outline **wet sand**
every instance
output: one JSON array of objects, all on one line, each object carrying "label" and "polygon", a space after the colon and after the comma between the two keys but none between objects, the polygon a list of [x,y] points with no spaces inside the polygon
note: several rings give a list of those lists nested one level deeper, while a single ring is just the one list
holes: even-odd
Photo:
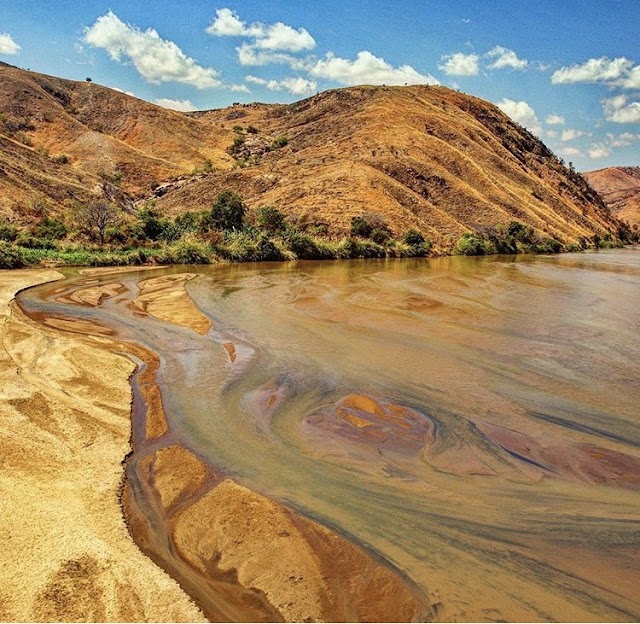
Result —
[{"label": "wet sand", "polygon": [[[0,498],[3,504],[0,519],[0,620],[10,621],[204,621],[202,614],[176,582],[138,550],[126,527],[119,502],[123,473],[122,463],[130,448],[130,410],[131,390],[127,381],[134,367],[129,360],[66,335],[37,327],[9,302],[18,289],[62,277],[55,271],[0,271],[0,445],[3,451],[0,472]],[[74,327],[84,333],[89,327]]]}]

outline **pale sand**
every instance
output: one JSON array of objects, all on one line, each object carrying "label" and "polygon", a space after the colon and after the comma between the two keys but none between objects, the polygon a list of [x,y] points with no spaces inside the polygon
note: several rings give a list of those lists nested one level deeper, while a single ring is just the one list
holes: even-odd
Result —
[{"label": "pale sand", "polygon": [[123,459],[129,451],[131,391],[127,380],[134,366],[127,359],[36,327],[16,310],[11,314],[8,305],[15,292],[30,285],[59,278],[59,273],[47,270],[28,271],[0,271],[0,449],[0,620],[22,621],[205,621],[200,611],[172,579],[138,550],[124,523],[119,502]]},{"label": "pale sand", "polygon": [[133,307],[141,313],[148,314],[162,320],[189,328],[200,334],[206,334],[212,326],[210,320],[200,312],[191,299],[185,289],[185,283],[196,277],[196,273],[185,273],[181,274],[161,276],[144,280],[139,283],[140,292],[138,296],[133,302]]}]

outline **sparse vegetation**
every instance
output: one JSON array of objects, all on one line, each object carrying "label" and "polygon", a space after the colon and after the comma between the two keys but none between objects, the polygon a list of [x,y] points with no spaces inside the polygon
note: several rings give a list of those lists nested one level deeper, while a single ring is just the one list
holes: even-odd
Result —
[{"label": "sparse vegetation", "polygon": [[18,231],[16,227],[11,224],[4,221],[0,220],[0,241],[11,242],[15,241],[18,235]]},{"label": "sparse vegetation", "polygon": [[[73,224],[51,215],[51,207],[44,205],[34,212],[39,223],[21,231],[10,223],[0,221],[0,267],[15,268],[45,262],[70,265],[107,266],[155,263],[202,264],[219,261],[235,262],[400,257],[423,257],[430,254],[432,245],[421,231],[411,228],[398,241],[382,216],[375,212],[366,212],[352,218],[347,236],[331,231],[327,224],[316,221],[312,211],[290,219],[275,206],[267,205],[249,211],[242,197],[232,190],[221,192],[209,210],[185,212],[172,218],[162,214],[150,200],[134,213],[127,214],[115,203],[102,199],[75,207]],[[570,247],[517,221],[512,221],[507,224],[466,233],[457,242],[454,252],[460,255],[481,255],[499,253],[556,253],[567,249],[576,250],[589,246],[606,247],[618,244],[618,237],[603,235]],[[638,232],[626,227],[624,234],[629,237]],[[112,174],[103,177],[113,181]]]},{"label": "sparse vegetation", "polygon": [[119,212],[115,205],[105,199],[100,199],[87,204],[77,206],[75,212],[75,218],[79,227],[91,237],[97,232],[100,245],[104,245],[106,229],[118,223],[119,217]]},{"label": "sparse vegetation", "polygon": [[243,223],[247,208],[243,200],[238,194],[231,191],[223,191],[218,197],[211,210],[211,220],[214,228],[222,230],[238,230],[242,228]]},{"label": "sparse vegetation", "polygon": [[567,250],[561,242],[551,237],[539,234],[532,227],[517,221],[512,221],[505,225],[499,225],[493,228],[486,228],[482,231],[464,233],[457,243],[454,252],[459,255],[518,254],[527,253],[559,253]]},{"label": "sparse vegetation", "polygon": [[0,239],[0,269],[13,269],[26,267],[29,263],[22,252],[14,246]]}]

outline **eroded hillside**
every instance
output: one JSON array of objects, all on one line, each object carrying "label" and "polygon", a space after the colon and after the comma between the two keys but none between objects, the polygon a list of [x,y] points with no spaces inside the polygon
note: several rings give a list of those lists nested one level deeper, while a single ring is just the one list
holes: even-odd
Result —
[{"label": "eroded hillside", "polygon": [[630,224],[640,224],[640,167],[611,167],[583,174],[590,184],[597,191],[614,214],[620,219]]},{"label": "eroded hillside", "polygon": [[617,232],[617,223],[601,200],[581,176],[565,167],[540,141],[488,102],[439,86],[357,87],[329,91],[290,105],[239,104],[226,109],[194,113],[177,113],[90,82],[73,82],[0,65],[0,103],[3,136],[0,143],[0,216],[17,223],[28,222],[34,202],[46,201],[54,211],[63,211],[75,202],[102,191],[105,179],[116,182],[123,196],[135,202],[154,197],[157,209],[167,214],[208,208],[222,189],[238,191],[252,208],[271,203],[297,223],[325,224],[330,234],[347,232],[352,216],[379,212],[396,235],[414,226],[442,248],[450,248],[462,233],[516,220],[564,243]]}]

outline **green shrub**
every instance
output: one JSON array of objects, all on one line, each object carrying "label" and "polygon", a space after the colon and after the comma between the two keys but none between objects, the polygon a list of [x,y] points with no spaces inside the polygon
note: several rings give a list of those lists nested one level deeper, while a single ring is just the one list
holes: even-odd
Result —
[{"label": "green shrub", "polygon": [[18,231],[16,227],[4,221],[0,221],[0,241],[4,241],[9,242],[15,241],[18,235]]},{"label": "green shrub", "polygon": [[553,254],[562,252],[564,248],[562,244],[557,240],[550,237],[547,237],[532,245],[531,249],[534,253]]},{"label": "green shrub", "polygon": [[408,246],[409,250],[409,255],[413,257],[423,257],[428,255],[431,249],[432,244],[431,241],[427,240],[421,232],[415,229],[409,229],[405,234],[402,240],[403,244]]},{"label": "green shrub", "polygon": [[256,212],[256,222],[258,227],[270,233],[280,232],[286,229],[287,225],[285,215],[278,209],[272,206],[260,206]]},{"label": "green shrub", "polygon": [[464,255],[468,256],[485,255],[487,252],[486,241],[477,234],[472,232],[468,232],[463,234],[457,243],[454,252],[457,255]]},{"label": "green shrub", "polygon": [[213,226],[217,229],[228,231],[231,230],[238,230],[242,227],[247,208],[240,196],[234,192],[230,191],[224,191],[218,197],[211,210],[211,221]]},{"label": "green shrub", "polygon": [[171,240],[173,233],[172,225],[168,220],[161,217],[157,211],[150,206],[145,206],[138,215],[142,223],[142,230],[144,237],[150,240],[155,241],[162,239],[165,240]]},{"label": "green shrub", "polygon": [[29,263],[22,252],[18,249],[4,241],[0,239],[0,269],[13,269],[26,267]]},{"label": "green shrub", "polygon": [[403,238],[404,243],[410,246],[417,246],[423,244],[426,240],[423,234],[419,231],[415,229],[409,229],[405,234]]},{"label": "green shrub", "polygon": [[371,234],[373,229],[372,225],[364,217],[356,216],[351,218],[351,225],[350,232],[351,236],[355,236],[364,238],[368,238]]},{"label": "green shrub", "polygon": [[349,237],[340,242],[337,252],[338,257],[346,259],[351,258],[381,258],[386,256],[385,248],[371,241],[365,240],[359,240]]},{"label": "green shrub", "polygon": [[255,253],[256,260],[263,261],[275,261],[284,259],[282,252],[268,236],[263,235],[256,241],[256,255]]},{"label": "green shrub", "polygon": [[23,232],[18,235],[15,242],[18,246],[31,249],[55,249],[56,245],[51,239],[39,238],[27,232]]},{"label": "green shrub", "polygon": [[60,219],[47,217],[36,227],[34,232],[35,236],[43,239],[54,240],[59,240],[65,237],[68,232],[66,224]]},{"label": "green shrub", "polygon": [[374,228],[371,232],[370,237],[372,241],[379,245],[385,245],[390,239],[390,233],[385,229],[378,228]]},{"label": "green shrub", "polygon": [[277,136],[272,142],[270,147],[272,150],[276,150],[284,147],[288,144],[289,140],[286,136]]},{"label": "green shrub", "polygon": [[283,238],[283,241],[287,249],[291,251],[297,259],[320,259],[329,258],[333,255],[328,247],[307,234],[301,233],[294,230],[288,230]]},{"label": "green shrub", "polygon": [[160,251],[156,259],[163,263],[188,264],[209,264],[211,261],[210,253],[204,244],[184,241],[179,242]]}]

